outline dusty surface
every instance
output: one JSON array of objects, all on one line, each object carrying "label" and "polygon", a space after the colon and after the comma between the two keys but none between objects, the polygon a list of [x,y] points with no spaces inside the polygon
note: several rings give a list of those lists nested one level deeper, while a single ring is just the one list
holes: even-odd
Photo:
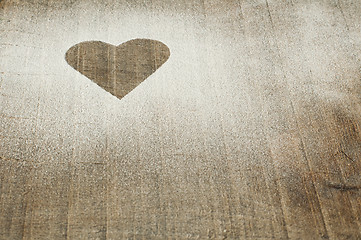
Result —
[{"label": "dusty surface", "polygon": [[[0,7],[0,239],[295,239],[361,239],[361,83],[361,0],[277,0],[217,1],[167,1],[15,0],[2,0]],[[89,41],[100,41],[114,46],[139,38],[156,40],[165,44],[171,51],[169,59],[142,83],[120,100],[70,66],[65,59],[66,53],[73,45]]]}]

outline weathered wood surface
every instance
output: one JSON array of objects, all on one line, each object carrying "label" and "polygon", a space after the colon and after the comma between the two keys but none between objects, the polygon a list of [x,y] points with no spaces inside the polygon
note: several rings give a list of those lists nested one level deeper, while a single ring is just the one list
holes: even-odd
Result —
[{"label": "weathered wood surface", "polygon": [[[34,0],[1,0],[0,8],[0,239],[320,239],[361,239],[361,71],[361,0],[225,0],[150,1]],[[115,98],[66,63],[65,54],[73,45],[86,41],[101,41],[115,46],[136,38],[154,39],[168,45],[171,56],[158,70],[122,99]]]}]

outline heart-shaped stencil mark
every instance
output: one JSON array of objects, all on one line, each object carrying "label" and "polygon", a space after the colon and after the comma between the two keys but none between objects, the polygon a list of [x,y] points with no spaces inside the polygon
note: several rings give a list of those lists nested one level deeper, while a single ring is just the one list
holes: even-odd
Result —
[{"label": "heart-shaped stencil mark", "polygon": [[75,45],[68,50],[66,54],[66,60],[68,64],[104,89],[120,99],[122,98],[136,87],[159,68],[163,64],[166,62],[170,55],[170,50],[166,45],[158,41],[147,39],[135,39],[126,42],[118,46],[116,46],[99,41],[93,41],[83,42]]}]

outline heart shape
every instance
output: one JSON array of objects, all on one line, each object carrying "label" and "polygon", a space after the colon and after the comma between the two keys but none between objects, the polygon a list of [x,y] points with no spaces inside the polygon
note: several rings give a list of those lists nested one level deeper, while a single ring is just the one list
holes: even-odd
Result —
[{"label": "heart shape", "polygon": [[148,39],[133,39],[117,46],[98,41],[92,41],[82,42],[71,47],[66,53],[65,58],[69,65],[87,77],[105,90],[112,94],[120,99],[122,98],[136,87],[157,70],[160,66],[166,62],[170,55],[170,50],[166,45],[159,41]]}]

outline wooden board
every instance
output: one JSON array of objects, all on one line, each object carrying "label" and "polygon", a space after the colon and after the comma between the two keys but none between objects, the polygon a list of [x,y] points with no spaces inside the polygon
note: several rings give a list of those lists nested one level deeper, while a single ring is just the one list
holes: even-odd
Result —
[{"label": "wooden board", "polygon": [[[94,1],[90,0],[1,0],[0,8],[0,239],[361,239],[361,16],[361,0],[209,0]],[[140,57],[141,51],[126,50],[126,54],[108,54],[104,47],[101,59],[97,51],[83,50],[88,54],[79,69],[79,57],[74,52],[73,67],[68,64],[65,53],[72,47],[83,42],[104,42],[103,46],[117,46],[133,39],[152,39],[170,48],[160,64],[156,65],[160,55],[155,49],[147,48],[145,58]],[[119,69],[102,71],[108,60],[114,65],[132,63],[132,73],[143,81],[126,95],[118,98],[92,81],[90,75],[115,80]],[[144,80],[139,65],[153,73]]]}]

